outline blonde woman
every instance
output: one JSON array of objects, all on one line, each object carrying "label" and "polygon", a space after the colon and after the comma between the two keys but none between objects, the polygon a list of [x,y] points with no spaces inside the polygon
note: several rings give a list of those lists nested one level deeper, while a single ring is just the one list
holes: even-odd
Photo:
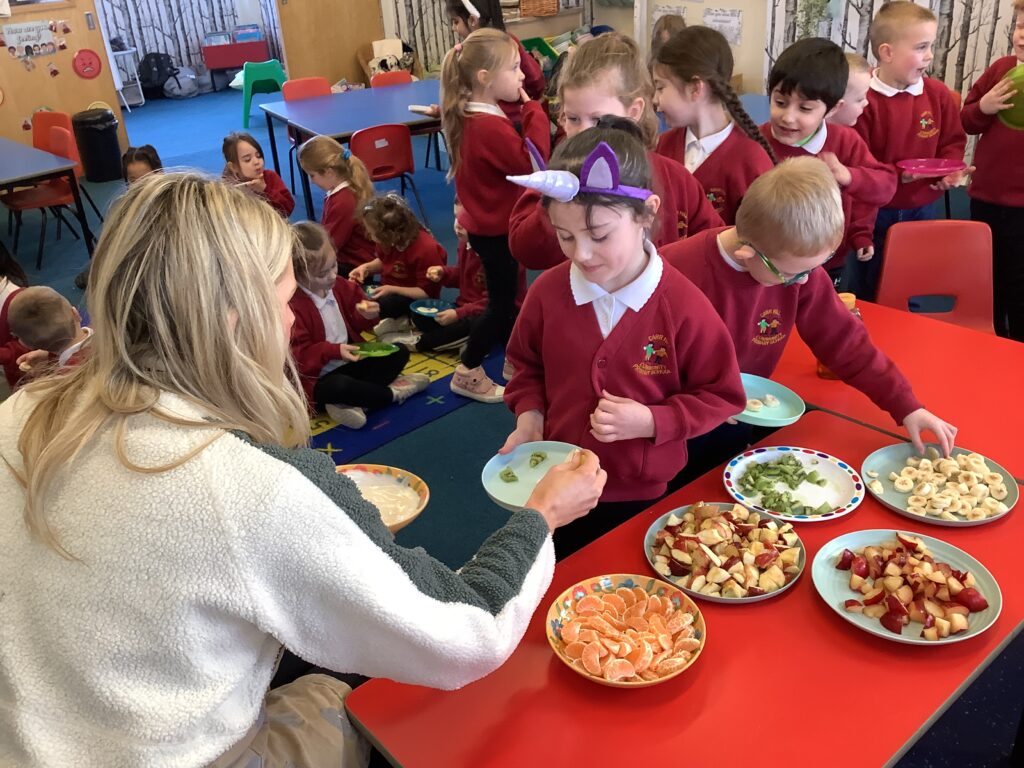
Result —
[{"label": "blonde woman", "polygon": [[495,670],[514,649],[552,576],[551,530],[585,513],[601,494],[605,476],[593,454],[552,470],[522,512],[516,513],[457,574],[420,551],[398,547],[377,514],[325,456],[303,447],[309,423],[286,349],[292,317],[286,303],[296,287],[290,260],[297,245],[288,224],[269,207],[221,183],[190,174],[153,174],[139,181],[113,206],[93,262],[87,301],[94,329],[89,356],[80,366],[26,387],[0,406],[0,590],[0,765],[239,766],[261,757],[263,766],[363,765],[366,749],[347,722],[342,703],[349,688],[335,679],[315,674],[266,693],[283,646],[320,667],[454,689]]}]

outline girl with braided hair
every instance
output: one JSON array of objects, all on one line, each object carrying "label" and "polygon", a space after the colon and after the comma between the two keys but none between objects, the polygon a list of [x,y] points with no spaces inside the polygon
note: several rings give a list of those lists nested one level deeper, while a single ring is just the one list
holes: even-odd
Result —
[{"label": "girl with braided hair", "polygon": [[680,30],[658,49],[653,67],[656,108],[663,113],[671,129],[660,137],[656,152],[683,163],[702,185],[712,204],[726,223],[732,225],[741,200],[751,182],[774,165],[775,158],[770,146],[746,111],[729,83],[733,70],[733,57],[726,39],[716,30],[700,25]]}]

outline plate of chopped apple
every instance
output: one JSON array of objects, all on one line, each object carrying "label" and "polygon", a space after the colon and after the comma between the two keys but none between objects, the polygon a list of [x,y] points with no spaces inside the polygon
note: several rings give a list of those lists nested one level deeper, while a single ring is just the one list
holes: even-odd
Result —
[{"label": "plate of chopped apple", "polygon": [[821,597],[839,615],[862,630],[887,640],[916,645],[933,645],[959,642],[981,634],[995,622],[1002,609],[1001,591],[992,574],[977,560],[966,552],[938,539],[921,534],[884,529],[853,532],[833,539],[820,549],[812,564],[812,579]]},{"label": "plate of chopped apple", "polygon": [[654,521],[645,535],[645,551],[650,565],[661,577],[677,586],[692,597],[720,603],[746,603],[762,601],[778,595],[790,588],[800,577],[806,561],[806,553],[803,544],[791,525],[733,503],[699,503],[672,510]]}]

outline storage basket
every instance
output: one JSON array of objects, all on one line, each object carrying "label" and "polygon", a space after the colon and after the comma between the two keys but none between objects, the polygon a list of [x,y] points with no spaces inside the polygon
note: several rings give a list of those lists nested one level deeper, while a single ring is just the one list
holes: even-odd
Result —
[{"label": "storage basket", "polygon": [[559,13],[559,0],[521,0],[520,5],[520,10],[521,16],[526,17],[531,16],[535,17],[554,16]]}]

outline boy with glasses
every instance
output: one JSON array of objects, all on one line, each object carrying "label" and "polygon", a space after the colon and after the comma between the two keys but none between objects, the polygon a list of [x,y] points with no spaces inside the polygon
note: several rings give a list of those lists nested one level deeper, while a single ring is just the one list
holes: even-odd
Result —
[{"label": "boy with glasses", "polygon": [[678,269],[706,294],[731,333],[741,371],[765,377],[771,376],[795,328],[818,359],[846,383],[858,389],[905,427],[919,452],[923,452],[922,431],[931,430],[946,456],[952,448],[957,429],[923,408],[906,379],[890,359],[873,344],[864,325],[846,309],[822,266],[829,260],[842,240],[845,223],[839,186],[826,165],[813,157],[787,159],[752,182],[738,210],[734,227],[707,230],[661,249],[664,260]]}]

